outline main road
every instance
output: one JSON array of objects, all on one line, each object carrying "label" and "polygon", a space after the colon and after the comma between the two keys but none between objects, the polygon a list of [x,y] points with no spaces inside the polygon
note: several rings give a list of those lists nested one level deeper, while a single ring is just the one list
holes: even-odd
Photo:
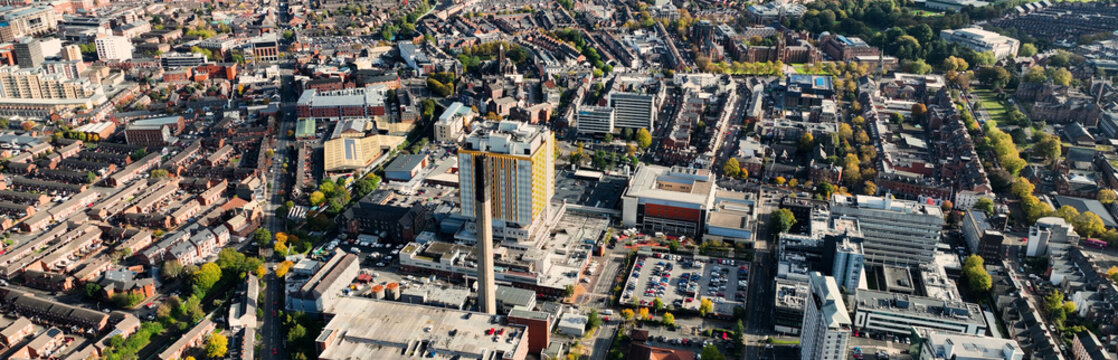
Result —
[{"label": "main road", "polygon": [[[287,134],[289,130],[294,130],[295,123],[294,108],[300,92],[294,85],[294,64],[288,59],[280,59],[281,100],[272,147],[273,153],[272,163],[268,174],[267,201],[265,205],[266,228],[274,234],[285,230],[285,222],[281,219],[287,214],[276,214],[276,209],[283,205],[287,179],[291,178],[282,164],[292,160],[294,156],[289,150],[290,141]],[[290,359],[284,348],[284,332],[278,315],[284,306],[283,282],[272,273],[265,277],[266,282],[263,304],[264,315],[260,333],[262,345],[257,358],[264,360]],[[280,0],[278,4],[282,31],[287,29],[286,25],[289,18],[287,14],[287,0]],[[280,44],[285,49],[291,43],[281,37]],[[264,265],[273,270],[276,262],[268,260]]]}]

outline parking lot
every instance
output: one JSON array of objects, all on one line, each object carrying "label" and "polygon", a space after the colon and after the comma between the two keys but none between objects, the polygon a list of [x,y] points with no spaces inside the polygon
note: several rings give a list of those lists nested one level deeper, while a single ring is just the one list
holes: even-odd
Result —
[{"label": "parking lot", "polygon": [[342,240],[335,240],[323,245],[315,254],[323,254],[327,257],[336,250],[340,250],[344,252],[356,255],[361,261],[362,267],[383,268],[391,265],[405,244],[393,244],[383,240],[376,236],[362,235],[356,239]]},{"label": "parking lot", "polygon": [[371,280],[367,283],[355,280],[353,294],[366,294],[370,287],[377,284],[397,283],[403,288],[420,283],[430,283],[443,284],[447,286],[453,286],[448,283],[443,283],[434,278],[423,278],[410,275],[404,275],[399,273],[397,257],[404,244],[394,244],[379,240],[374,236],[363,235],[356,239],[348,240],[332,241],[324,244],[314,252],[319,260],[323,261],[338,250],[358,256],[360,263],[360,273],[369,275]]},{"label": "parking lot", "polygon": [[731,315],[735,307],[743,305],[747,292],[749,265],[740,261],[713,258],[702,260],[679,255],[663,254],[656,254],[652,256],[639,256],[635,262],[626,283],[621,302],[649,306],[658,298],[669,308],[684,309],[698,312],[702,298],[710,299],[713,303],[715,314]]}]

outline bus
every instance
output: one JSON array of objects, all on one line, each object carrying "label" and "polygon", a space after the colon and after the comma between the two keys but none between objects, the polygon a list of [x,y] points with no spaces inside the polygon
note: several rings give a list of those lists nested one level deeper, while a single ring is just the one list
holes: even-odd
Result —
[{"label": "bus", "polygon": [[1085,246],[1098,249],[1106,249],[1108,245],[1107,242],[1098,239],[1088,238],[1083,240],[1082,244]]}]

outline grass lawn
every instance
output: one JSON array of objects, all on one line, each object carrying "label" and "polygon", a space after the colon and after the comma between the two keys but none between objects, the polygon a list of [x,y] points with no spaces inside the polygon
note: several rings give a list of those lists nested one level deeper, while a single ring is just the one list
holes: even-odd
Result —
[{"label": "grass lawn", "polygon": [[822,75],[827,75],[827,72],[820,72],[814,73],[810,72],[811,66],[806,64],[794,64],[792,65],[795,70],[797,74],[801,74]]},{"label": "grass lawn", "polygon": [[976,89],[971,92],[978,96],[980,102],[992,119],[1000,124],[1006,124],[1007,118],[1006,119],[1007,111],[1006,104],[1001,100],[999,100],[993,91],[986,89]]},{"label": "grass lawn", "polygon": [[944,12],[938,11],[919,9],[918,9],[914,11],[916,15],[924,17],[939,17],[944,15]]}]

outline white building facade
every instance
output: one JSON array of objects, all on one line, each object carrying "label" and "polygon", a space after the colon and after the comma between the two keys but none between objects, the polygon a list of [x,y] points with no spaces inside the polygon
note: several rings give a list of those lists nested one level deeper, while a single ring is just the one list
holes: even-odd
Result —
[{"label": "white building facade", "polygon": [[825,276],[818,272],[812,272],[809,283],[810,291],[806,300],[801,338],[801,360],[846,360],[848,351],[847,344],[852,328],[852,323],[850,319],[840,291],[833,277]]}]

